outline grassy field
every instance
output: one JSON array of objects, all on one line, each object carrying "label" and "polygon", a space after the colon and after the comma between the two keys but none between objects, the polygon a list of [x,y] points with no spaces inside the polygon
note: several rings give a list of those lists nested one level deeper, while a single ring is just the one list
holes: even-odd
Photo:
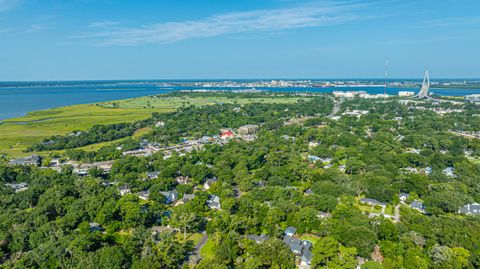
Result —
[{"label": "grassy field", "polygon": [[290,103],[295,102],[300,98],[267,98],[269,97],[261,98],[238,98],[216,97],[196,97],[192,96],[174,97],[171,96],[165,97],[159,96],[149,96],[110,102],[106,102],[101,105],[108,107],[113,107],[114,104],[118,104],[119,108],[136,109],[149,109],[174,110],[180,107],[192,105],[201,106],[211,105],[221,103],[229,103],[246,104],[254,102],[267,103]]},{"label": "grassy field", "polygon": [[[187,233],[186,241],[192,241],[193,245],[196,245],[201,239],[203,235],[200,233]],[[181,242],[183,243],[184,235],[182,232],[179,232],[175,234],[176,239]]]},{"label": "grassy field", "polygon": [[26,155],[22,151],[32,144],[40,141],[44,138],[54,135],[64,135],[75,130],[85,130],[97,124],[104,124],[126,122],[130,122],[147,118],[150,116],[153,111],[162,111],[155,109],[135,109],[115,108],[117,109],[106,108],[94,105],[76,105],[74,106],[64,107],[32,112],[23,117],[5,120],[0,126],[0,152],[8,155],[14,157]]},{"label": "grassy field", "polygon": [[213,239],[209,238],[203,247],[200,251],[200,255],[203,259],[210,260],[208,259],[213,259],[215,254],[215,243],[211,240]]},{"label": "grassy field", "polygon": [[[232,103],[245,104],[253,102],[274,103],[290,103],[295,102],[300,98],[259,98],[249,99],[218,97],[196,97],[192,95],[181,97],[163,96],[151,96],[94,104],[77,105],[50,109],[32,112],[23,117],[4,120],[0,127],[0,154],[5,154],[9,157],[19,157],[32,154],[23,152],[27,148],[32,144],[40,142],[45,138],[54,135],[64,135],[76,130],[85,130],[97,124],[107,124],[125,122],[131,122],[148,118],[153,112],[157,112],[161,113],[174,111],[180,107],[191,105],[201,106],[210,105],[218,103]],[[85,146],[84,150],[95,150],[111,142]]]}]

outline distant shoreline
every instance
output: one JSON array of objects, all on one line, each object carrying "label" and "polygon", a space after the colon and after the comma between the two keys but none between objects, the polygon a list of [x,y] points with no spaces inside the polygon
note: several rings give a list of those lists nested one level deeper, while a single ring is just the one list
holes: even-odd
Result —
[{"label": "distant shoreline", "polygon": [[[211,91],[234,91],[239,89],[239,87],[220,87],[213,85],[209,87],[195,86],[171,86],[155,83],[119,83],[114,85],[110,82],[105,84],[91,83],[83,83],[79,85],[55,86],[37,86],[16,88],[14,89],[0,86],[0,120],[15,118],[25,116],[28,112],[68,106],[79,104],[88,104],[134,98],[139,97],[186,90],[199,89],[203,89]],[[370,94],[384,94],[384,87],[371,85],[364,86],[358,85],[353,86],[345,85],[340,85],[325,87],[294,87],[290,86],[284,87],[254,87],[249,85],[240,87],[243,89],[254,89],[259,91],[282,92],[300,92],[323,93],[331,93],[334,91],[364,91]],[[476,93],[480,95],[480,88],[468,88],[464,89],[457,87],[435,87],[430,90],[440,96],[463,96]],[[409,87],[401,86],[387,86],[387,94],[392,95],[397,95],[401,91],[409,91],[418,92],[419,88],[413,86]]]}]

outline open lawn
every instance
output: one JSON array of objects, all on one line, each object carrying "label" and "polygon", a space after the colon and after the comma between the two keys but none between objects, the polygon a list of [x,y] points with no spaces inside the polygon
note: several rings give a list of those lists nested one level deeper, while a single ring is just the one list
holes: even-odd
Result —
[{"label": "open lawn", "polygon": [[208,260],[209,259],[213,259],[215,254],[215,248],[214,250],[215,245],[212,239],[209,238],[203,247],[200,251],[200,256],[204,259]]},{"label": "open lawn", "polygon": [[[149,96],[95,104],[76,105],[31,112],[27,116],[4,120],[0,127],[0,154],[5,154],[9,157],[19,157],[33,154],[22,152],[31,145],[42,141],[42,139],[55,135],[64,135],[76,130],[85,130],[97,124],[108,124],[126,122],[131,122],[148,118],[154,112],[162,113],[175,111],[178,107],[193,105],[199,106],[210,105],[218,103],[232,103],[245,104],[254,102],[273,103],[291,103],[296,102],[299,98],[286,97],[284,98],[244,98],[206,97],[185,96],[181,97],[163,96]],[[119,141],[109,142],[86,146],[82,149],[89,150],[95,150],[107,144]]]},{"label": "open lawn", "polygon": [[306,240],[312,243],[313,244],[315,244],[318,240],[320,237],[315,235],[305,234],[303,235],[301,235],[300,238],[302,240]]},{"label": "open lawn", "polygon": [[[187,233],[186,241],[192,241],[193,244],[191,245],[195,246],[201,239],[203,235],[200,233]],[[183,242],[184,236],[183,232],[179,232],[175,234],[177,240],[181,242]]]}]

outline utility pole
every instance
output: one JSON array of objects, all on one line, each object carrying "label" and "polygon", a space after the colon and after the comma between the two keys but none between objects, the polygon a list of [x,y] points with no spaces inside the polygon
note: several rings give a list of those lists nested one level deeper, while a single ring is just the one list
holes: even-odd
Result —
[{"label": "utility pole", "polygon": [[384,96],[386,96],[387,92],[387,86],[388,70],[388,57],[385,62],[385,72],[384,87]]}]

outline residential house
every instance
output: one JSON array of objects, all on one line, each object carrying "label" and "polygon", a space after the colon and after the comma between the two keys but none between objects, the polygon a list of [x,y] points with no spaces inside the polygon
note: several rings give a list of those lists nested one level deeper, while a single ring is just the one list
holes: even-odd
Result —
[{"label": "residential house", "polygon": [[73,173],[78,175],[81,176],[85,176],[87,175],[89,170],[93,168],[96,168],[101,170],[105,173],[109,173],[114,162],[115,161],[102,161],[104,162],[84,163],[80,164],[76,163],[73,163]]},{"label": "residential house", "polygon": [[366,204],[371,206],[375,206],[386,207],[387,204],[383,202],[381,202],[375,199],[367,198],[361,198],[360,201],[361,203]]},{"label": "residential house", "polygon": [[420,212],[425,214],[426,212],[425,208],[426,209],[425,205],[421,202],[417,200],[413,201],[410,205],[411,208],[416,210]]},{"label": "residential house", "polygon": [[213,184],[217,182],[218,179],[215,177],[213,178],[207,179],[204,184],[204,186],[205,190],[209,190],[212,186]]},{"label": "residential house", "polygon": [[147,190],[145,191],[143,191],[139,193],[138,194],[139,199],[144,200],[144,201],[148,200],[149,195],[149,191]]},{"label": "residential house", "polygon": [[154,171],[152,172],[148,172],[146,173],[147,179],[151,180],[156,179],[159,177],[160,172],[158,171]]},{"label": "residential house", "polygon": [[291,227],[287,227],[284,233],[285,233],[285,235],[292,237],[295,235],[297,229],[295,227],[289,226]]},{"label": "residential house", "polygon": [[301,257],[301,265],[309,268],[311,264],[312,258],[312,254],[310,249],[305,249]]},{"label": "residential house", "polygon": [[52,167],[57,167],[61,165],[62,165],[62,161],[60,159],[56,158],[52,159],[51,160],[49,163],[49,166]]},{"label": "residential house", "polygon": [[177,175],[176,180],[177,183],[182,185],[189,184],[191,181],[188,176],[178,176]]},{"label": "residential house", "polygon": [[300,260],[302,265],[306,267],[309,267],[311,263],[312,257],[311,249],[312,245],[312,243],[306,240],[301,240],[292,236],[296,233],[296,228],[292,227],[288,227],[285,231],[285,236],[284,234],[283,242],[288,246],[295,256],[300,256]]},{"label": "residential house", "polygon": [[195,197],[195,195],[193,194],[184,194],[182,199],[181,199],[174,205],[176,206],[187,203],[188,202],[194,199]]},{"label": "residential house", "polygon": [[309,143],[309,149],[311,149],[319,145],[319,142],[311,141]]},{"label": "residential house", "polygon": [[253,135],[257,132],[258,128],[258,126],[256,125],[245,125],[238,128],[238,133],[241,135]]},{"label": "residential house", "polygon": [[479,215],[480,213],[480,204],[478,203],[474,203],[472,204],[467,204],[462,207],[458,210],[458,213],[462,214],[471,215]]},{"label": "residential house", "polygon": [[5,184],[6,186],[11,187],[14,191],[16,193],[23,191],[28,190],[28,184],[24,182],[20,183],[9,183]]},{"label": "residential house", "polygon": [[32,155],[27,157],[15,159],[13,159],[9,161],[9,165],[30,165],[37,166],[40,164],[41,160],[41,158],[37,155]]},{"label": "residential house", "polygon": [[446,168],[442,170],[444,171],[442,171],[444,175],[446,175],[448,177],[452,177],[456,176],[454,174],[454,168],[452,167],[448,167]]},{"label": "residential house", "polygon": [[103,231],[103,229],[100,224],[99,224],[95,222],[90,222],[89,225],[90,231],[93,232],[99,231]]},{"label": "residential house", "polygon": [[225,140],[233,138],[234,136],[233,132],[229,131],[227,131],[222,133],[221,132],[220,138],[223,140]]},{"label": "residential house", "polygon": [[123,196],[127,194],[130,194],[131,192],[130,188],[126,185],[119,187],[119,191],[121,196]]},{"label": "residential house", "polygon": [[72,171],[73,174],[83,177],[83,176],[87,176],[88,174],[89,169],[87,168],[74,168]]},{"label": "residential house", "polygon": [[319,160],[323,163],[324,163],[328,164],[331,163],[333,159],[329,157],[325,157],[327,158],[322,158]]},{"label": "residential house", "polygon": [[432,170],[432,168],[427,166],[428,167],[424,168],[422,172],[427,175],[431,174]]},{"label": "residential house", "polygon": [[220,198],[218,196],[214,195],[210,195],[209,199],[207,201],[207,205],[209,208],[217,210],[221,210]]},{"label": "residential house", "polygon": [[311,189],[307,189],[304,193],[306,195],[310,195],[315,193],[311,190]]},{"label": "residential house", "polygon": [[319,219],[323,219],[330,218],[332,215],[330,213],[321,211],[317,214],[317,216]]},{"label": "residential house", "polygon": [[406,193],[400,193],[399,196],[399,200],[402,202],[406,202],[410,196],[410,194]]},{"label": "residential house", "polygon": [[401,169],[403,170],[403,171],[408,173],[417,174],[419,173],[419,170],[416,168],[410,167],[406,167]]},{"label": "residential house", "polygon": [[281,137],[285,140],[294,142],[296,139],[297,138],[292,136],[286,135],[282,135]]},{"label": "residential house", "polygon": [[308,158],[308,160],[312,162],[316,162],[320,160],[321,160],[321,158],[317,156],[313,155],[309,155]]},{"label": "residential house", "polygon": [[166,199],[165,203],[168,204],[169,204],[176,201],[178,198],[178,192],[175,190],[171,190],[173,191],[161,192],[160,192]]},{"label": "residential house", "polygon": [[247,235],[247,238],[251,240],[256,242],[257,244],[261,244],[266,241],[269,237],[268,235],[264,234],[259,235],[251,234],[252,235]]},{"label": "residential house", "polygon": [[299,256],[302,254],[303,247],[302,240],[298,239],[288,235],[285,235],[283,239],[283,241],[290,249],[293,253],[294,255]]}]

